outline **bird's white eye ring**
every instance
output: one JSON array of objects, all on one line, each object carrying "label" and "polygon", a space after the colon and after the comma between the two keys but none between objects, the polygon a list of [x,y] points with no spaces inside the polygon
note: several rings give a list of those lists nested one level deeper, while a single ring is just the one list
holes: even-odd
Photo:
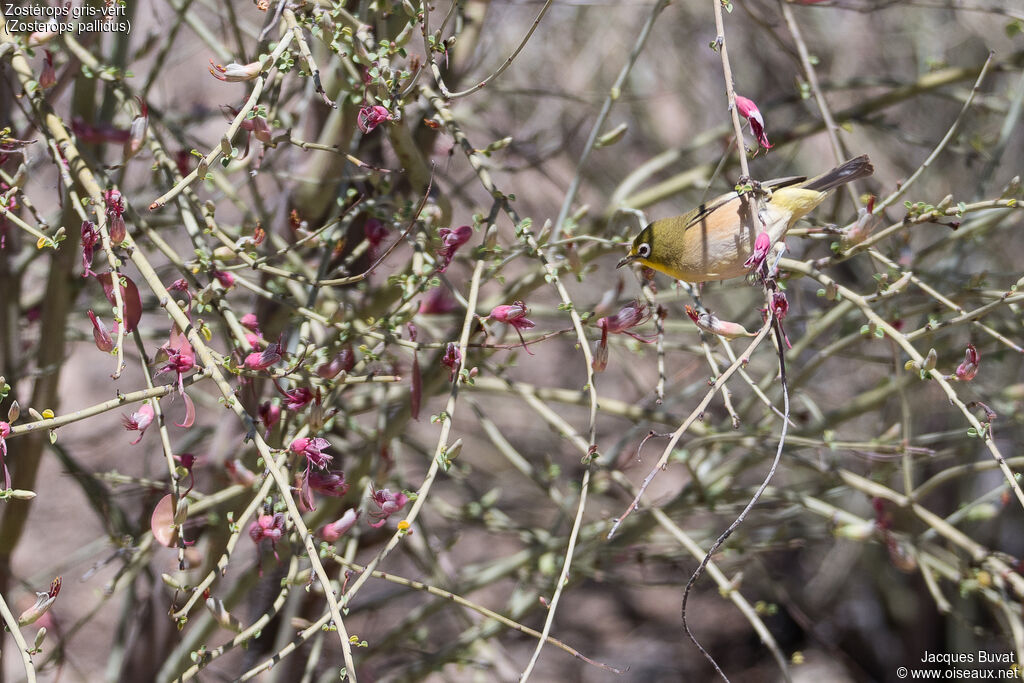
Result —
[{"label": "bird's white eye ring", "polygon": [[651,253],[651,246],[647,243],[641,243],[637,248],[636,254],[641,258],[648,258]]}]

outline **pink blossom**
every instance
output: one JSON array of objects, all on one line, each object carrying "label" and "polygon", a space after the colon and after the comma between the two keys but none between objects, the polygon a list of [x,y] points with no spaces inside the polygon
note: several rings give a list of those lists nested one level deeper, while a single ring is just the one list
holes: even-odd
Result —
[{"label": "pink blossom", "polygon": [[356,363],[355,355],[351,346],[345,346],[327,363],[320,365],[316,371],[317,375],[325,379],[333,379],[338,376],[341,372],[350,372],[354,367]]},{"label": "pink blossom", "polygon": [[70,127],[80,142],[90,144],[113,143],[123,144],[130,139],[130,130],[116,128],[109,124],[89,124],[79,117],[74,117]]},{"label": "pink blossom", "polygon": [[262,339],[262,335],[256,315],[252,313],[247,313],[239,321],[240,325],[248,331],[245,334],[245,338],[250,347],[255,349],[259,349]]},{"label": "pink blossom", "polygon": [[381,245],[386,238],[389,232],[387,226],[382,222],[375,218],[369,218],[364,224],[363,229],[365,238],[371,248],[375,248]]},{"label": "pink blossom", "polygon": [[350,508],[336,521],[322,527],[317,533],[321,538],[329,543],[333,543],[338,540],[354,526],[360,515],[355,509]]},{"label": "pink blossom", "polygon": [[11,489],[11,479],[9,471],[6,465],[5,460],[7,453],[6,437],[10,436],[11,430],[10,424],[7,422],[0,421],[0,468],[3,472],[4,482],[4,489]]},{"label": "pink blossom", "polygon": [[525,317],[530,311],[522,301],[515,301],[513,304],[496,306],[491,312],[488,317],[502,323],[510,324],[517,329],[530,329],[536,325]]},{"label": "pink blossom", "polygon": [[604,332],[612,334],[626,334],[640,341],[648,342],[650,341],[639,336],[635,333],[628,331],[633,327],[643,324],[650,319],[651,314],[647,305],[635,300],[618,311],[615,315],[599,318],[596,323]]},{"label": "pink blossom", "polygon": [[272,140],[272,131],[266,118],[260,116],[256,116],[251,119],[252,123],[252,127],[251,129],[254,136],[261,142],[268,145]]},{"label": "pink blossom", "polygon": [[360,109],[357,118],[357,124],[361,132],[365,134],[369,133],[380,124],[393,118],[388,109],[380,105],[366,106]]},{"label": "pink blossom", "polygon": [[139,436],[130,445],[135,445],[142,439],[145,431],[152,422],[155,416],[154,408],[148,402],[142,404],[137,411],[128,416],[123,416],[122,418],[125,429],[131,431],[139,431]]},{"label": "pink blossom", "polygon": [[521,330],[535,328],[535,323],[527,318],[529,311],[524,302],[520,301],[516,301],[511,304],[496,306],[487,317],[498,322],[509,324],[515,329],[521,340],[523,347],[529,354],[533,355],[527,346],[522,334]]},{"label": "pink blossom", "polygon": [[126,207],[122,193],[116,189],[111,189],[104,192],[104,199],[106,206],[106,217],[108,230],[111,242],[115,245],[119,245],[127,237],[127,231],[123,216]]},{"label": "pink blossom", "polygon": [[240,318],[239,322],[241,326],[248,330],[256,333],[260,333],[260,328],[257,316],[253,313],[247,313]]},{"label": "pink blossom", "polygon": [[309,465],[322,469],[326,467],[334,458],[323,451],[332,445],[326,439],[318,437],[301,437],[293,440],[289,446],[289,450],[295,454],[301,454],[305,456]]},{"label": "pink blossom", "polygon": [[281,414],[281,409],[279,405],[267,401],[260,405],[258,412],[259,419],[264,425],[266,429],[266,439],[269,435],[275,424],[280,420]]},{"label": "pink blossom", "polygon": [[180,392],[184,394],[183,375],[195,367],[195,363],[194,352],[189,344],[185,347],[171,348],[165,349],[168,355],[165,364],[156,372],[159,374],[166,372],[175,372],[177,376],[177,382]]},{"label": "pink blossom", "polygon": [[298,411],[302,409],[313,400],[316,396],[311,390],[305,387],[301,387],[285,391],[278,386],[275,381],[275,386],[285,399],[284,407],[289,410],[294,411]]},{"label": "pink blossom", "polygon": [[771,239],[767,232],[762,232],[757,235],[755,242],[754,249],[749,258],[744,262],[744,266],[753,272],[757,272],[766,259],[771,249]]},{"label": "pink blossom", "polygon": [[126,162],[137,154],[141,149],[146,140],[148,129],[148,107],[141,97],[136,97],[140,107],[140,111],[139,115],[133,118],[129,132],[129,138],[125,143],[123,150],[123,160]]},{"label": "pink blossom", "polygon": [[687,314],[699,329],[709,333],[721,336],[728,340],[732,340],[738,337],[751,337],[756,335],[746,330],[743,326],[737,323],[727,321],[723,321],[713,314],[709,312],[699,313],[693,308],[687,305],[685,308]]},{"label": "pink blossom", "polygon": [[418,311],[421,314],[428,315],[433,314],[437,315],[450,313],[458,310],[458,304],[446,287],[440,286],[432,289],[427,292],[425,297],[420,303]]},{"label": "pink blossom", "polygon": [[784,292],[776,291],[771,294],[771,307],[772,313],[775,318],[780,320],[785,318],[788,312],[789,308],[788,300]]},{"label": "pink blossom", "polygon": [[747,119],[751,126],[751,130],[761,146],[766,150],[771,148],[772,146],[768,140],[764,127],[764,120],[756,104],[752,100],[736,94],[735,100],[737,108],[740,114]]},{"label": "pink blossom", "polygon": [[[266,514],[259,515],[255,521],[250,524],[249,531],[249,535],[253,542],[258,546],[264,541],[270,541],[275,558],[279,558],[276,551],[276,544],[283,536],[285,528],[285,515],[282,513]],[[259,574],[262,576],[261,556],[259,559]]]},{"label": "pink blossom", "polygon": [[471,226],[465,225],[455,229],[445,228],[439,228],[439,236],[442,242],[442,246],[437,255],[441,258],[441,262],[438,268],[438,272],[445,272],[452,260],[457,250],[472,238],[473,232]]},{"label": "pink blossom", "polygon": [[644,343],[650,343],[652,339],[646,339],[631,331],[631,328],[642,324],[648,320],[651,316],[647,305],[636,300],[617,311],[615,315],[599,318],[596,323],[602,332],[601,338],[596,347],[592,367],[597,372],[602,372],[606,369],[608,360],[608,334],[625,334]]},{"label": "pink blossom", "polygon": [[271,343],[266,349],[261,352],[254,352],[247,355],[244,361],[244,365],[246,369],[254,371],[262,371],[274,365],[282,359],[278,343]]},{"label": "pink blossom", "polygon": [[35,603],[19,615],[18,622],[19,626],[26,626],[35,622],[39,619],[51,608],[57,597],[62,587],[62,577],[58,576],[51,583],[48,592],[37,592]]},{"label": "pink blossom", "polygon": [[39,80],[39,84],[42,89],[49,89],[55,86],[57,82],[56,74],[53,63],[53,54],[48,50],[44,50],[44,65]]},{"label": "pink blossom", "polygon": [[450,372],[450,376],[449,381],[454,381],[456,375],[462,362],[461,352],[458,344],[454,342],[447,343],[445,352],[441,360],[442,365],[449,368]]},{"label": "pink blossom", "polygon": [[605,371],[608,363],[609,353],[606,334],[602,333],[602,339],[595,342],[595,348],[592,361],[592,369],[596,372],[600,373]]},{"label": "pink blossom", "polygon": [[277,513],[273,515],[265,514],[261,515],[249,526],[249,534],[251,539],[258,544],[265,540],[269,540],[273,547],[283,536],[285,525],[285,517],[283,513]]},{"label": "pink blossom", "polygon": [[229,289],[235,285],[235,277],[229,272],[217,270],[212,270],[212,274],[217,281],[226,289]]},{"label": "pink blossom", "polygon": [[[94,313],[90,308],[87,313],[94,327],[93,333],[95,342],[98,349],[104,352],[111,352],[115,347],[115,343],[104,323]],[[114,333],[116,334],[118,330],[118,325],[115,320],[114,327]]]},{"label": "pink blossom", "polygon": [[230,63],[226,66],[214,63],[211,58],[210,61],[209,73],[219,80],[227,82],[239,82],[252,80],[259,76],[262,68],[259,62],[255,62],[246,64]]},{"label": "pink blossom", "polygon": [[[48,43],[63,31],[56,17],[52,17],[41,27],[47,30],[33,32],[29,34],[27,41],[28,47],[37,47]],[[64,6],[70,9],[70,1]]]},{"label": "pink blossom", "polygon": [[392,493],[389,489],[383,489],[375,491],[371,490],[371,496],[370,500],[379,507],[379,510],[370,512],[369,515],[379,521],[370,524],[371,527],[376,528],[383,526],[391,515],[401,510],[409,500],[408,496],[401,492]]},{"label": "pink blossom", "polygon": [[955,377],[961,381],[970,381],[974,379],[978,372],[980,365],[980,355],[974,345],[969,343],[967,346],[965,359],[957,368],[955,372]]},{"label": "pink blossom", "polygon": [[90,269],[94,258],[94,252],[95,246],[99,243],[101,236],[94,223],[87,220],[82,222],[81,229],[81,234],[83,273],[83,277],[87,277],[96,274]]},{"label": "pink blossom", "polygon": [[177,463],[189,473],[189,484],[187,489],[180,495],[184,496],[188,495],[193,489],[195,481],[193,469],[194,466],[199,459],[198,457],[190,453],[178,455],[172,456]]},{"label": "pink blossom", "polygon": [[330,497],[341,497],[345,495],[350,487],[345,478],[344,472],[340,471],[323,472],[319,471],[311,471],[307,478],[309,487],[314,491]]}]

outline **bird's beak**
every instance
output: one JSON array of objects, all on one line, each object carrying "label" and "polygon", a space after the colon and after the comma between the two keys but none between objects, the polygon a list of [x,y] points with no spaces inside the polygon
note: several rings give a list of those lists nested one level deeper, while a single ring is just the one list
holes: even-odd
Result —
[{"label": "bird's beak", "polygon": [[635,254],[631,254],[626,256],[617,263],[616,268],[620,268],[634,261],[638,258]]}]

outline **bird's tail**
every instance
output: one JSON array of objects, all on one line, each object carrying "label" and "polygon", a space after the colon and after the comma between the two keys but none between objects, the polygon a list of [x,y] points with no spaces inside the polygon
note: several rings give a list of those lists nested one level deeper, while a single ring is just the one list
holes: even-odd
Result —
[{"label": "bird's tail", "polygon": [[872,175],[874,169],[867,155],[861,155],[845,162],[839,166],[823,174],[812,179],[801,186],[802,189],[813,190],[821,192],[825,192],[848,182]]}]

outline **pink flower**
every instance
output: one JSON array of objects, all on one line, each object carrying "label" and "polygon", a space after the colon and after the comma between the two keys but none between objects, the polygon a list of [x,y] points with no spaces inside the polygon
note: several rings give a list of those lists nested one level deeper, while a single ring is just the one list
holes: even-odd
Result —
[{"label": "pink flower", "polygon": [[57,597],[61,589],[62,583],[62,577],[58,576],[51,583],[48,592],[37,592],[35,603],[19,615],[18,622],[19,626],[26,626],[35,622],[39,619],[51,608]]},{"label": "pink flower", "polygon": [[282,359],[280,351],[280,346],[276,343],[271,343],[266,349],[261,352],[254,352],[247,355],[244,361],[244,367],[249,370],[256,371],[262,371],[274,365]]},{"label": "pink flower", "polygon": [[450,381],[454,381],[456,375],[458,371],[462,361],[460,349],[458,344],[454,342],[447,343],[445,352],[441,360],[442,365],[449,368],[450,372]]},{"label": "pink flower", "polygon": [[129,445],[135,445],[143,438],[144,432],[152,422],[155,416],[154,408],[148,403],[143,403],[137,411],[128,416],[122,416],[124,428],[130,431],[139,431],[139,436]]},{"label": "pink flower", "polygon": [[90,269],[94,258],[94,251],[95,247],[99,242],[101,236],[94,223],[87,220],[82,222],[81,229],[81,234],[83,273],[83,277],[87,277],[96,274]]},{"label": "pink flower", "polygon": [[369,218],[364,224],[363,229],[365,238],[371,248],[375,248],[381,245],[386,238],[389,232],[386,225],[376,218]]},{"label": "pink flower", "polygon": [[261,333],[259,323],[257,317],[254,313],[247,313],[240,318],[239,322],[241,326],[250,331],[259,334]]},{"label": "pink flower", "polygon": [[608,345],[606,344],[607,336],[603,332],[602,339],[595,342],[595,348],[592,361],[592,368],[596,373],[604,372],[607,367],[609,355]]},{"label": "pink flower", "polygon": [[281,389],[275,382],[275,386],[285,399],[284,407],[289,410],[294,411],[299,411],[312,401],[316,396],[310,389],[303,387],[292,389],[286,391]]},{"label": "pink flower", "polygon": [[315,471],[311,471],[307,478],[309,487],[314,491],[330,497],[341,497],[345,495],[350,487],[345,478],[344,472],[338,471],[327,472]]},{"label": "pink flower", "polygon": [[193,469],[194,466],[198,460],[198,457],[190,453],[179,455],[174,455],[173,458],[189,473],[189,487],[180,495],[185,496],[192,491],[195,481]]},{"label": "pink flower", "polygon": [[[258,546],[264,541],[270,541],[275,558],[279,558],[276,551],[276,544],[283,536],[285,528],[285,515],[282,513],[277,513],[272,515],[268,514],[259,515],[257,519],[249,525],[249,535],[253,542]],[[259,574],[262,576],[261,556],[259,562]]]},{"label": "pink flower", "polygon": [[597,320],[597,324],[604,332],[614,334],[626,334],[640,341],[648,342],[651,341],[629,331],[633,327],[643,324],[650,319],[651,314],[647,305],[638,301],[633,302],[622,308],[613,316],[602,317]]},{"label": "pink flower", "polygon": [[285,517],[283,513],[277,513],[273,515],[265,514],[261,515],[249,526],[249,534],[251,539],[258,544],[264,541],[270,541],[273,547],[283,537],[283,533],[285,528]]},{"label": "pink flower", "polygon": [[10,474],[5,462],[5,458],[7,454],[7,447],[5,439],[11,434],[11,428],[9,423],[0,421],[0,468],[3,472],[4,482],[4,489],[11,489],[11,479]]},{"label": "pink flower", "polygon": [[498,322],[511,325],[516,331],[519,336],[525,350],[532,355],[527,346],[522,334],[521,330],[535,328],[535,323],[525,317],[530,313],[524,302],[516,300],[513,304],[496,306],[487,317]]},{"label": "pink flower", "polygon": [[401,510],[409,500],[408,496],[401,492],[393,493],[388,489],[383,489],[375,491],[371,490],[371,496],[370,500],[379,507],[379,510],[370,512],[369,515],[379,521],[370,524],[371,527],[376,528],[383,526],[391,515]]},{"label": "pink flower", "polygon": [[210,59],[209,73],[219,80],[227,82],[239,82],[252,80],[261,74],[261,65],[258,61],[246,64],[230,63],[227,66],[216,64]]},{"label": "pink flower", "polygon": [[442,242],[442,246],[437,255],[441,258],[441,262],[438,268],[438,272],[445,272],[458,249],[472,238],[473,232],[471,226],[465,225],[455,229],[445,228],[439,228],[439,236]]},{"label": "pink flower", "polygon": [[115,245],[119,245],[127,237],[127,231],[123,216],[126,207],[122,193],[116,189],[112,189],[104,192],[104,198],[106,206],[106,214],[108,230],[111,242]]},{"label": "pink flower", "polygon": [[709,333],[721,336],[730,341],[738,337],[751,337],[756,335],[746,330],[743,326],[737,323],[721,320],[716,316],[709,312],[699,313],[694,309],[687,305],[685,308],[687,314],[699,329]]},{"label": "pink flower", "polygon": [[264,425],[266,429],[266,439],[269,435],[275,424],[280,420],[281,414],[281,409],[279,405],[267,401],[260,405],[258,412],[259,419]]},{"label": "pink flower", "polygon": [[184,394],[183,375],[195,367],[195,362],[194,353],[190,345],[183,347],[165,349],[168,355],[165,364],[158,370],[156,374],[161,374],[165,372],[175,372],[177,375],[177,382],[180,392]]},{"label": "pink flower", "polygon": [[650,343],[652,339],[646,339],[629,330],[633,327],[640,325],[647,321],[651,316],[647,305],[636,300],[620,309],[615,315],[599,318],[596,323],[602,331],[602,336],[596,348],[592,366],[595,372],[602,372],[606,369],[608,360],[608,347],[607,343],[609,334],[625,334],[644,343]]},{"label": "pink flower", "polygon": [[736,94],[735,100],[737,108],[740,114],[747,119],[751,127],[751,131],[757,139],[759,144],[766,150],[771,148],[772,146],[768,140],[764,127],[764,120],[756,104],[752,100]]},{"label": "pink flower", "polygon": [[272,140],[272,131],[266,118],[261,116],[257,116],[252,119],[253,124],[252,129],[253,135],[261,142],[268,145]]},{"label": "pink flower", "polygon": [[391,113],[384,107],[380,105],[366,106],[360,109],[357,118],[357,124],[361,132],[365,134],[369,133],[381,123],[392,119]]},{"label": "pink flower", "polygon": [[517,329],[530,329],[536,325],[525,317],[530,311],[522,301],[515,301],[513,304],[496,306],[489,315],[488,317],[502,323],[510,324]]},{"label": "pink flower", "polygon": [[325,379],[333,379],[338,376],[341,372],[348,372],[352,370],[356,364],[356,360],[354,352],[351,346],[345,346],[327,363],[320,365],[316,371],[317,375]]},{"label": "pink flower", "polygon": [[770,304],[773,316],[777,319],[781,320],[785,318],[788,312],[789,307],[788,300],[784,292],[776,291],[771,294],[771,302]]},{"label": "pink flower", "polygon": [[257,318],[254,313],[248,313],[243,316],[239,320],[240,325],[247,330],[245,337],[248,344],[254,349],[259,349],[262,336]]},{"label": "pink flower", "polygon": [[744,262],[744,266],[753,272],[757,272],[766,259],[771,249],[771,239],[767,232],[762,232],[757,235],[755,242],[754,249],[749,258]]},{"label": "pink flower", "polygon": [[[115,343],[103,322],[99,320],[91,309],[87,313],[94,327],[93,333],[95,342],[98,349],[104,352],[111,352],[115,347]],[[115,321],[114,326],[114,333],[116,334],[118,329],[118,325]]]},{"label": "pink flower", "polygon": [[961,381],[972,381],[977,374],[980,366],[980,355],[974,345],[969,343],[967,346],[965,359],[957,368],[955,372],[955,377]]},{"label": "pink flower", "polygon": [[56,74],[53,63],[53,54],[48,50],[44,50],[44,65],[39,80],[39,84],[42,89],[48,89],[54,87],[57,82]]},{"label": "pink flower", "polygon": [[301,478],[298,491],[300,501],[306,510],[315,510],[316,508],[313,492],[317,492],[330,497],[342,497],[347,493],[349,486],[345,479],[343,472],[325,472],[312,469],[307,462],[307,467]]},{"label": "pink flower", "polygon": [[440,286],[432,289],[427,292],[425,297],[420,303],[418,311],[421,314],[428,315],[433,314],[437,315],[450,313],[458,310],[458,304],[446,287]]},{"label": "pink flower", "polygon": [[141,149],[146,140],[148,129],[148,107],[141,97],[136,97],[140,107],[140,111],[139,115],[133,118],[129,132],[129,137],[124,146],[123,151],[123,161],[127,161],[135,156]]},{"label": "pink flower", "polygon": [[308,464],[323,470],[334,458],[322,451],[331,446],[327,440],[319,437],[305,437],[294,439],[289,446],[289,450],[295,454],[301,454],[305,456]]},{"label": "pink flower", "polygon": [[211,273],[214,277],[225,289],[229,289],[235,285],[235,277],[229,272],[217,270],[212,270]]},{"label": "pink flower", "polygon": [[116,128],[108,124],[93,125],[86,122],[79,117],[74,117],[70,127],[80,142],[89,144],[112,143],[125,143],[130,137],[130,130]]},{"label": "pink flower", "polygon": [[360,514],[354,509],[350,508],[336,521],[323,527],[318,531],[318,535],[327,542],[333,543],[338,540],[354,526]]}]

